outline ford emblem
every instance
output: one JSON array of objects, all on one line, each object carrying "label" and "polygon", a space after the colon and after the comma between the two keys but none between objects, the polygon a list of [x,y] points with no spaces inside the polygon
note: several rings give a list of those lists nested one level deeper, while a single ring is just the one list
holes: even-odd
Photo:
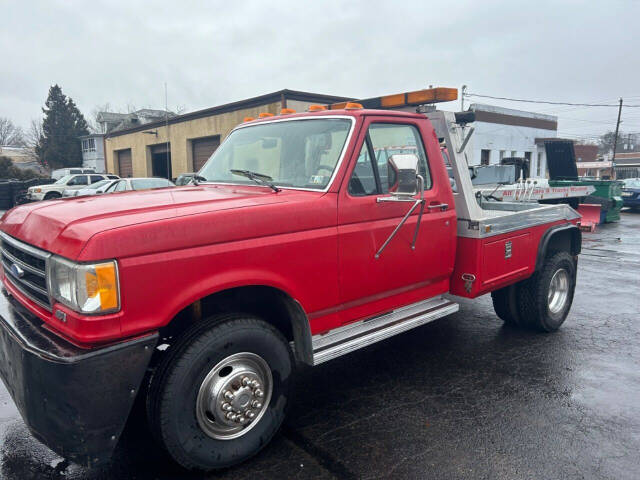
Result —
[{"label": "ford emblem", "polygon": [[10,270],[13,275],[18,278],[22,278],[24,276],[25,272],[20,266],[15,263],[14,263],[10,266]]}]

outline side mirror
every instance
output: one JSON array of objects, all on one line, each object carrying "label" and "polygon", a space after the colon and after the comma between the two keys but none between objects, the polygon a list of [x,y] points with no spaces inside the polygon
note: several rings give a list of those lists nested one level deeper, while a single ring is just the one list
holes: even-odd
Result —
[{"label": "side mirror", "polygon": [[[393,154],[388,161],[389,169],[393,170],[396,182],[389,187],[389,191],[392,195],[400,197],[410,197],[418,194],[418,168],[419,160],[416,154]],[[391,171],[388,176],[391,177]]]}]

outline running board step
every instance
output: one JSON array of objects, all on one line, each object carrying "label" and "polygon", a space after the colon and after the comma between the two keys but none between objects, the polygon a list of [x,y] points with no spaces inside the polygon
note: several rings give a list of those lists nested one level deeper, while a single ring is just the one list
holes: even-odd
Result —
[{"label": "running board step", "polygon": [[457,312],[459,308],[458,304],[440,296],[403,307],[382,315],[343,326],[322,334],[312,336],[313,358],[313,364],[317,365],[403,332],[425,324],[447,315]]}]

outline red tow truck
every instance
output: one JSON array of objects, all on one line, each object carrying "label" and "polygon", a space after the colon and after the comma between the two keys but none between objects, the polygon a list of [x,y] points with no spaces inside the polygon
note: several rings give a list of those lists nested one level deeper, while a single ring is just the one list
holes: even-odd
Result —
[{"label": "red tow truck", "polygon": [[[478,199],[470,179],[464,150],[472,131],[473,113],[437,111],[433,104],[457,98],[456,89],[436,88],[340,104],[310,107],[308,112],[248,119],[231,133],[188,186],[43,202],[17,207],[4,214],[0,223],[2,279],[6,300],[0,303],[0,374],[33,436],[72,462],[92,466],[107,460],[115,447],[137,399],[143,403],[152,434],[176,462],[189,469],[211,470],[242,462],[265,446],[279,429],[289,402],[291,381],[299,364],[316,365],[458,311],[454,295],[471,298],[491,293],[497,315],[511,325],[551,332],[561,327],[573,300],[581,235],[576,225],[579,215],[568,206]],[[446,147],[455,179],[454,191],[440,149]]]}]

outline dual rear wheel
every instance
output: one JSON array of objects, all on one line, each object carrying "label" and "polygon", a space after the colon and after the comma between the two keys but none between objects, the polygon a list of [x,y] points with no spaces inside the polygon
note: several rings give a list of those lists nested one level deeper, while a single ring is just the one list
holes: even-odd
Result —
[{"label": "dual rear wheel", "polygon": [[517,327],[528,328],[549,332],[557,330],[564,322],[569,312],[573,299],[576,281],[576,261],[569,253],[564,251],[551,253],[546,259],[543,267],[531,277],[525,280],[496,291],[491,294],[496,314],[506,323]]}]

